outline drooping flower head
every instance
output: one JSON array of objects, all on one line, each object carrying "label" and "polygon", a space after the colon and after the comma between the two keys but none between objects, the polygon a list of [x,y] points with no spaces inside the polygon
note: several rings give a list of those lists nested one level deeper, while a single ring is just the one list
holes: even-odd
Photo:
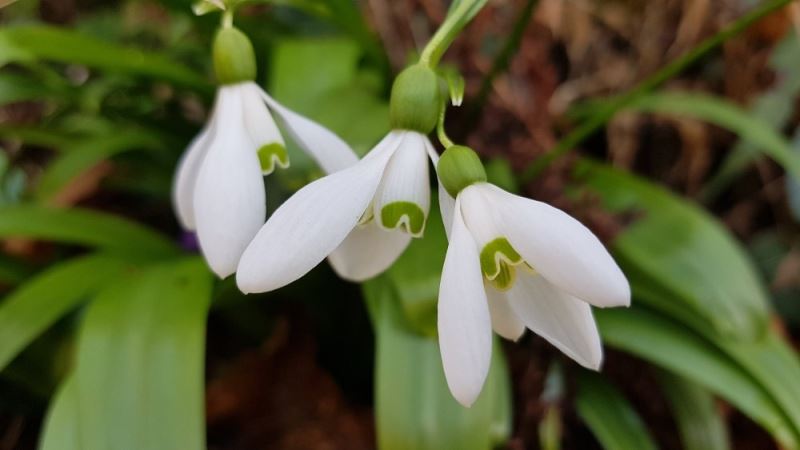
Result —
[{"label": "drooping flower head", "polygon": [[436,168],[444,191],[440,191],[441,207],[449,242],[440,285],[438,309],[438,326],[440,349],[447,382],[455,398],[465,406],[471,405],[480,393],[489,369],[492,345],[492,330],[507,339],[518,340],[527,328],[544,338],[579,364],[597,371],[602,361],[601,341],[589,305],[600,307],[629,306],[630,288],[624,275],[600,241],[582,224],[565,213],[546,204],[511,194],[487,182],[483,167],[473,150],[455,145],[443,154]]},{"label": "drooping flower head", "polygon": [[412,238],[423,236],[430,206],[430,189],[428,158],[438,158],[427,136],[436,126],[441,100],[438,75],[426,66],[414,65],[401,72],[393,86],[390,108],[391,132],[354,166],[318,180],[304,187],[277,209],[258,233],[243,255],[237,271],[237,284],[244,293],[265,292],[279,288],[301,277],[327,257],[337,273],[345,279],[363,281],[384,271],[400,256]]},{"label": "drooping flower head", "polygon": [[330,131],[282,106],[253,82],[256,75],[255,55],[249,39],[235,27],[229,26],[220,29],[214,39],[213,52],[214,69],[219,85],[215,103],[207,124],[185,152],[178,167],[173,186],[173,200],[179,221],[185,229],[196,231],[201,250],[212,270],[223,279],[235,271],[242,253],[264,222],[266,214],[265,189],[263,178],[277,167],[286,168],[290,163],[284,139],[273,117],[277,116],[290,136],[328,173],[353,165],[358,159],[348,145]]}]

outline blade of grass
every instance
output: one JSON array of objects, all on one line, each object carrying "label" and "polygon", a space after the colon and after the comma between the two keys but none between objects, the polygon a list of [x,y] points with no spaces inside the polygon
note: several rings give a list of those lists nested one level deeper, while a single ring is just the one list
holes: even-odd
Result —
[{"label": "blade of grass", "polygon": [[800,156],[794,153],[790,142],[769,123],[726,100],[700,93],[660,93],[645,95],[632,102],[628,107],[635,110],[697,119],[711,123],[735,133],[743,140],[752,144],[751,153],[747,155],[748,159],[762,151],[782,166],[794,178],[800,180]]},{"label": "blade of grass", "polygon": [[644,94],[653,90],[694,64],[707,54],[723,44],[729,39],[739,34],[758,21],[777,10],[789,4],[793,0],[771,0],[764,2],[726,27],[716,34],[701,43],[654,74],[645,79],[628,92],[612,99],[599,111],[558,142],[555,146],[544,155],[531,163],[520,176],[521,182],[530,182],[553,161],[572,150],[602,127],[619,111]]}]

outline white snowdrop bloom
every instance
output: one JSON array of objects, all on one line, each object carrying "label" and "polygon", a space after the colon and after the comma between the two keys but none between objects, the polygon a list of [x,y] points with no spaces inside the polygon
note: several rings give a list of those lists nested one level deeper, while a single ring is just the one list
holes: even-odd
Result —
[{"label": "white snowdrop bloom", "polygon": [[315,181],[300,190],[277,209],[250,244],[242,256],[237,272],[237,284],[244,293],[265,292],[279,288],[301,277],[327,257],[337,273],[345,279],[360,281],[370,278],[386,270],[406,248],[411,238],[423,235],[430,204],[428,156],[435,151],[427,137],[415,131],[391,131],[376,147],[354,166]]},{"label": "white snowdrop bloom", "polygon": [[224,28],[217,35],[214,46],[214,59],[217,76],[221,84],[217,92],[216,102],[206,126],[190,145],[179,163],[173,186],[173,202],[179,222],[187,230],[196,231],[201,250],[211,269],[223,279],[235,271],[242,253],[265,221],[266,211],[264,177],[277,167],[287,168],[289,164],[285,143],[273,115],[282,123],[292,139],[314,159],[324,171],[331,173],[356,163],[358,159],[350,147],[329,130],[283,107],[251,80],[255,77],[255,65],[250,44],[246,37],[234,28]]},{"label": "white snowdrop bloom", "polygon": [[343,278],[354,281],[362,281],[376,276],[391,266],[409,244],[412,237],[422,237],[430,206],[430,194],[428,158],[437,158],[436,152],[426,135],[436,126],[440,104],[439,82],[436,74],[426,66],[414,65],[401,72],[393,84],[390,111],[392,131],[356,165],[306,185],[277,209],[250,244],[242,256],[237,272],[237,284],[244,293],[265,292],[279,288],[303,276],[327,257],[336,272]]},{"label": "white snowdrop bloom", "polygon": [[[448,233],[449,243],[440,284],[438,311],[439,344],[446,378],[452,394],[463,405],[470,406],[479,395],[489,370],[492,346],[492,330],[511,341],[519,339],[527,327],[580,364],[596,371],[602,362],[602,346],[590,306],[605,307],[628,306],[630,302],[630,287],[624,275],[603,245],[585,226],[565,213],[544,203],[514,195],[486,182],[480,161],[473,151],[465,147],[451,147],[442,157],[438,167],[440,179],[446,190],[441,207]],[[454,170],[456,160],[460,160],[458,166],[472,168],[472,174]]]}]

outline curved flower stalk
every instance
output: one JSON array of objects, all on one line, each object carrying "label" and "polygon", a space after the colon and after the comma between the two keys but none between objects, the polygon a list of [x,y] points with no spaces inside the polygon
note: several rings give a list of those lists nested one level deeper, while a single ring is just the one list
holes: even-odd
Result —
[{"label": "curved flower stalk", "polygon": [[359,162],[351,167],[318,180],[304,187],[277,209],[243,253],[237,272],[237,284],[244,293],[266,292],[277,289],[302,277],[327,257],[334,269],[341,277],[353,281],[363,281],[384,272],[402,253],[414,237],[421,237],[424,232],[430,205],[430,194],[428,158],[439,158],[426,134],[436,126],[440,101],[438,79],[435,73],[426,67],[415,65],[401,73],[393,85],[391,104],[391,119],[393,130]]},{"label": "curved flower stalk", "polygon": [[282,106],[253,82],[256,70],[252,48],[246,36],[233,27],[220,29],[214,44],[215,71],[221,84],[208,123],[190,145],[179,163],[173,186],[173,201],[177,216],[184,229],[196,231],[201,249],[210,267],[221,278],[227,277],[235,271],[242,253],[264,222],[266,214],[264,175],[269,175],[277,167],[285,168],[290,165],[284,139],[273,116],[280,120],[292,139],[316,161],[325,172],[332,173],[357,163],[358,159],[348,145],[330,131]]},{"label": "curved flower stalk", "polygon": [[438,164],[439,176],[451,199],[442,203],[442,212],[448,232],[449,244],[440,284],[438,311],[439,344],[446,378],[453,396],[465,406],[471,405],[480,393],[489,369],[492,346],[492,330],[511,341],[519,339],[527,327],[580,364],[596,371],[602,363],[602,347],[590,306],[605,307],[628,306],[630,302],[630,287],[624,275],[602,244],[585,226],[562,211],[543,203],[514,195],[488,183],[477,155],[468,148],[455,146],[447,150]]}]

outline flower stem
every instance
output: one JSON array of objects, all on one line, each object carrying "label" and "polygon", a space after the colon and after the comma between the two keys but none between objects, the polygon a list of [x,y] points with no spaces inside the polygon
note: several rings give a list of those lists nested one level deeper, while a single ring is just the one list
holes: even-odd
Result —
[{"label": "flower stem", "polygon": [[221,26],[224,28],[229,28],[233,27],[234,12],[234,8],[230,7],[223,12],[221,20]]},{"label": "flower stem", "polygon": [[607,103],[588,119],[561,140],[550,150],[539,158],[533,161],[519,177],[521,182],[529,182],[537,176],[555,160],[573,149],[607,123],[616,113],[629,105],[642,95],[651,91],[683,71],[730,38],[739,34],[756,22],[778,9],[790,3],[793,0],[771,0],[763,3],[738,19],[713,36],[700,43],[700,44],[640,83],[625,94],[609,99]]},{"label": "flower stem", "polygon": [[447,102],[443,102],[440,110],[439,119],[437,126],[437,135],[440,142],[445,149],[449,148],[455,145],[453,141],[447,136],[446,131],[444,125],[447,106]]},{"label": "flower stem", "polygon": [[489,0],[456,0],[454,4],[444,21],[423,50],[420,57],[420,61],[432,68],[436,68],[441,58],[457,36],[466,25]]}]

